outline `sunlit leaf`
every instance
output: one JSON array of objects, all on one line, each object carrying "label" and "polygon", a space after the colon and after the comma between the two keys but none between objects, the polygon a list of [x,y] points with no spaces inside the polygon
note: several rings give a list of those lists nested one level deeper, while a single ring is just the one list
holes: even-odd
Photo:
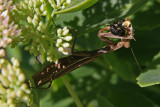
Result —
[{"label": "sunlit leaf", "polygon": [[137,82],[141,87],[152,86],[150,85],[160,84],[160,53],[158,54],[154,57],[154,59],[149,65],[149,66],[148,70],[144,73],[143,73],[137,78],[138,82]]},{"label": "sunlit leaf", "polygon": [[160,84],[160,69],[157,69],[153,70],[149,70],[145,73],[142,74],[137,78],[138,82],[137,82],[141,87],[152,86],[150,85]]},{"label": "sunlit leaf", "polygon": [[85,9],[91,6],[97,2],[99,1],[97,0],[74,0],[68,7],[63,10],[56,12],[55,14],[65,13],[69,13],[74,12]]}]

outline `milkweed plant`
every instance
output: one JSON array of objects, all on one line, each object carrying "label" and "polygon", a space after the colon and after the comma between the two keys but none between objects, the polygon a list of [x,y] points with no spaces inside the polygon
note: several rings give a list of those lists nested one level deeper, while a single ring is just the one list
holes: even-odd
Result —
[{"label": "milkweed plant", "polygon": [[70,54],[66,49],[70,47],[70,42],[72,39],[72,35],[67,27],[59,28],[54,24],[54,21],[57,20],[55,12],[59,11],[67,7],[71,2],[71,0],[25,0],[21,1],[11,0],[0,0],[0,67],[1,71],[0,76],[0,107],[17,107],[17,104],[20,102],[26,103],[29,107],[32,104],[33,100],[31,91],[25,83],[25,76],[23,72],[20,67],[20,62],[15,58],[8,59],[5,52],[5,48],[10,45],[12,48],[16,47],[20,44],[23,44],[25,48],[23,48],[32,55],[36,56],[38,55],[42,55],[46,56],[44,60],[52,62],[58,60],[58,54],[60,53],[66,55]]}]

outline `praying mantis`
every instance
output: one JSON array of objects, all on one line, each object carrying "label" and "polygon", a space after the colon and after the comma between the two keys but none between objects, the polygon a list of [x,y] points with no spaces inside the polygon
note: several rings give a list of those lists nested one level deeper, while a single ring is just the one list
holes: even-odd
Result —
[{"label": "praying mantis", "polygon": [[[123,47],[128,48],[129,48],[130,44],[130,40],[134,39],[134,35],[132,25],[129,18],[125,20],[123,19],[118,22],[103,29],[102,29],[98,32],[98,36],[102,41],[106,43],[106,46],[102,47],[102,48],[90,51],[78,51],[74,52],[75,39],[74,41],[71,52],[72,54],[66,57],[62,58],[60,58],[55,64],[54,62],[49,66],[45,68],[39,72],[35,73],[32,77],[33,81],[35,85],[35,88],[42,88],[40,89],[50,88],[52,81],[74,70],[94,60],[98,57],[102,55],[111,51],[115,51]],[[114,43],[108,38],[113,38],[120,39],[120,41],[116,43]],[[43,88],[40,87],[45,84],[48,83],[50,84],[47,87]]]}]

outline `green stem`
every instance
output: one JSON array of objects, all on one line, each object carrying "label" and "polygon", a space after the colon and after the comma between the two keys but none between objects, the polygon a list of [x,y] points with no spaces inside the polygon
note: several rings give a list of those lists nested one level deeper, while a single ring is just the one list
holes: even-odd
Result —
[{"label": "green stem", "polygon": [[83,106],[77,95],[73,89],[72,89],[71,85],[68,81],[65,76],[62,76],[61,78],[63,81],[66,87],[73,99],[77,106],[78,107],[83,107]]}]

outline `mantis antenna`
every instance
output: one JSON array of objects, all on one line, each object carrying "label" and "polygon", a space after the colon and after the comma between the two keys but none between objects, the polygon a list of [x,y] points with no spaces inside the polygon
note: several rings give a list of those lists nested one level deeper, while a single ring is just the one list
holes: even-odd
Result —
[{"label": "mantis antenna", "polygon": [[135,60],[137,65],[138,65],[139,68],[142,73],[142,70],[140,66],[136,57],[132,48],[131,46],[130,49]]}]

